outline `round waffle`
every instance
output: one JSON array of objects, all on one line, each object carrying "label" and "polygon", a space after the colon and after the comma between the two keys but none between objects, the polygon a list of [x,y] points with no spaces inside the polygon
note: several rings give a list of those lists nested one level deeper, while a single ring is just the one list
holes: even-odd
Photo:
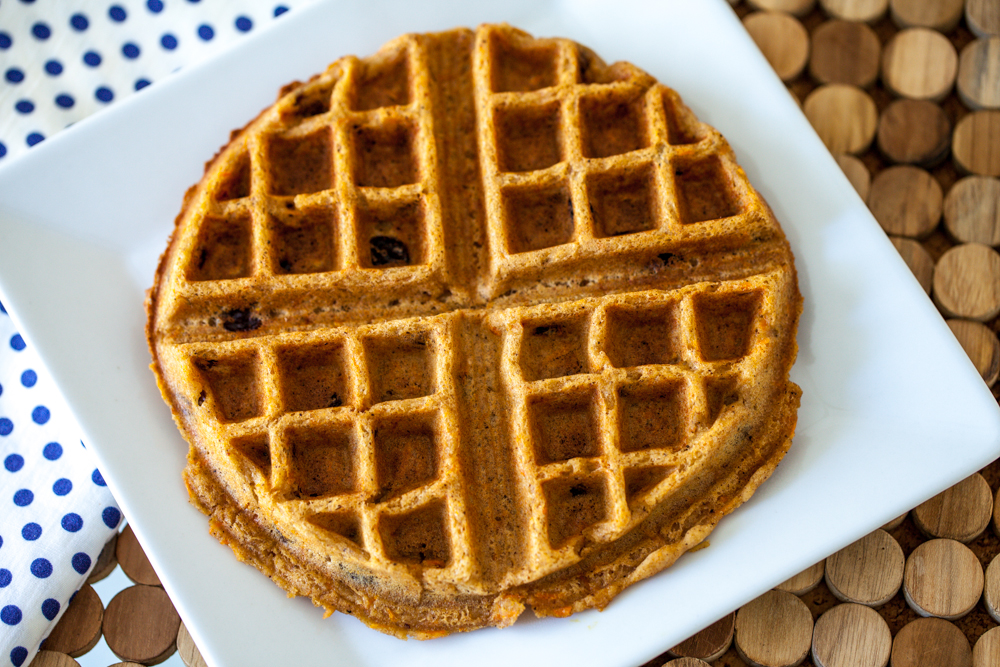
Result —
[{"label": "round waffle", "polygon": [[561,616],[606,604],[623,588],[663,569],[705,538],[721,517],[745,501],[778,464],[792,440],[800,391],[788,378],[801,306],[792,256],[782,230],[717,131],[695,119],[676,93],[628,63],[605,64],[591,51],[567,39],[536,39],[506,25],[402,37],[368,58],[344,57],[307,83],[285,86],[277,102],[231,138],[189,192],[149,294],[147,332],[156,378],[190,449],[185,479],[194,504],[210,516],[211,532],[282,587],[393,635],[423,638],[513,622],[528,605],[539,615]]}]

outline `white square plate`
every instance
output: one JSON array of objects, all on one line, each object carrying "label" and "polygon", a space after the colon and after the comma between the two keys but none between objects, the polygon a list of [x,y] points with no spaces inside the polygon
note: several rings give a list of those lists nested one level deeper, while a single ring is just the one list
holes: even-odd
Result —
[{"label": "white square plate", "polygon": [[[490,3],[446,0],[429,4],[348,0],[298,10],[205,65],[184,71],[48,140],[0,171],[0,295],[66,395],[107,480],[207,660],[213,665],[505,665],[514,664],[638,665],[794,574],[970,474],[1000,455],[1000,409],[932,305],[724,1],[656,0]],[[536,34],[567,36],[590,46],[608,61],[630,60],[680,92],[696,113],[727,136],[751,180],[771,204],[792,243],[805,302],[793,379],[804,389],[798,431],[789,455],[752,501],[722,522],[705,548],[621,595],[603,612],[588,612],[565,619],[524,619],[505,631],[488,630],[426,642],[404,642],[382,635],[341,614],[327,620],[308,601],[287,599],[281,590],[208,536],[206,518],[190,506],[180,477],[187,451],[153,382],[143,331],[143,298],[187,187],[201,177],[201,165],[291,79],[304,80],[344,53],[369,54],[397,34],[505,20]]]}]

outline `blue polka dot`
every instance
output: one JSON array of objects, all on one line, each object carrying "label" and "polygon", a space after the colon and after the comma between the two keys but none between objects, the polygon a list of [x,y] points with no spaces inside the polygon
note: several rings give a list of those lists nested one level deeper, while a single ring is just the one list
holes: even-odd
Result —
[{"label": "blue polka dot", "polygon": [[12,432],[13,428],[13,422],[9,418],[3,417],[5,418],[0,418],[0,436],[4,436],[8,435]]},{"label": "blue polka dot", "polygon": [[36,384],[37,380],[37,376],[36,372],[31,369],[28,369],[23,372],[21,376],[21,381],[22,385],[28,388],[32,387]]},{"label": "blue polka dot", "polygon": [[282,5],[277,5],[274,9],[273,14],[275,18],[289,11],[289,7]]},{"label": "blue polka dot", "polygon": [[1,142],[0,143],[0,158],[2,158],[6,155],[7,151],[7,149],[5,145]]},{"label": "blue polka dot", "polygon": [[22,619],[22,612],[16,605],[8,605],[0,609],[0,619],[6,624],[12,626],[19,624]]},{"label": "blue polka dot", "polygon": [[107,103],[113,100],[114,94],[112,90],[106,87],[102,86],[97,88],[95,92],[95,96],[99,101]]},{"label": "blue polka dot", "polygon": [[40,425],[47,423],[50,418],[50,411],[45,405],[39,405],[34,408],[32,412],[32,420],[36,423]]},{"label": "blue polka dot", "polygon": [[21,646],[17,646],[11,650],[10,657],[12,664],[16,667],[21,667],[26,659],[28,655],[27,649]]},{"label": "blue polka dot", "polygon": [[44,447],[43,452],[44,457],[49,460],[52,461],[59,459],[63,452],[62,446],[57,442],[50,442]]},{"label": "blue polka dot", "polygon": [[29,100],[20,100],[15,104],[15,108],[18,112],[23,114],[27,114],[31,113],[34,109],[34,104]]},{"label": "blue polka dot", "polygon": [[95,468],[91,476],[92,481],[97,485],[102,487],[106,486],[106,483],[98,469]]},{"label": "blue polka dot", "polygon": [[12,44],[12,39],[8,33],[4,32],[0,32],[0,48],[5,50],[9,48]]},{"label": "blue polka dot", "polygon": [[137,79],[134,85],[135,90],[138,91],[150,85],[152,83],[146,79]]},{"label": "blue polka dot", "polygon": [[122,52],[125,57],[130,59],[134,59],[139,57],[140,53],[140,48],[135,44],[130,42],[126,43],[122,46]]},{"label": "blue polka dot", "polygon": [[96,67],[100,65],[102,61],[101,56],[97,52],[93,51],[89,51],[84,54],[83,59],[84,63],[91,67]]},{"label": "blue polka dot", "polygon": [[45,139],[44,135],[38,132],[33,132],[28,134],[26,138],[26,142],[29,147],[32,147],[40,143]]},{"label": "blue polka dot", "polygon": [[169,33],[165,33],[161,38],[160,42],[163,48],[170,50],[175,49],[178,45],[178,41],[176,37]]},{"label": "blue polka dot", "polygon": [[147,7],[150,11],[154,13],[158,13],[162,11],[164,7],[162,0],[147,0]]},{"label": "blue polka dot", "polygon": [[12,580],[12,573],[5,568],[0,568],[0,588],[4,588],[10,584]]},{"label": "blue polka dot", "polygon": [[80,552],[74,554],[71,561],[73,568],[80,574],[84,574],[89,570],[92,560],[86,553]]},{"label": "blue polka dot", "polygon": [[71,16],[70,20],[70,24],[76,31],[85,31],[89,26],[89,21],[85,15],[78,13]]},{"label": "blue polka dot", "polygon": [[47,40],[51,35],[51,30],[49,26],[42,22],[37,22],[32,27],[32,33],[38,40]]},{"label": "blue polka dot", "polygon": [[0,313],[7,314],[7,312],[5,308],[2,303],[1,301],[0,304]]},{"label": "blue polka dot", "polygon": [[64,478],[60,478],[54,483],[52,488],[54,493],[59,496],[64,496],[71,492],[73,486],[71,480]]},{"label": "blue polka dot", "polygon": [[35,577],[43,579],[48,577],[53,573],[53,568],[50,562],[44,558],[38,558],[31,563],[30,570]]},{"label": "blue polka dot", "polygon": [[30,522],[23,527],[21,533],[24,540],[31,541],[35,541],[42,535],[42,528],[38,523]]},{"label": "blue polka dot", "polygon": [[60,94],[55,98],[55,102],[60,108],[68,109],[74,106],[75,102],[74,98],[67,94]]},{"label": "blue polka dot", "polygon": [[200,2],[200,0],[188,0],[188,2],[192,4],[196,4]]},{"label": "blue polka dot", "polygon": [[12,472],[17,472],[24,466],[24,460],[22,456],[17,454],[11,454],[5,458],[4,465],[7,471]]},{"label": "blue polka dot", "polygon": [[3,392],[3,388],[1,384],[0,386],[0,394],[1,396]]},{"label": "blue polka dot", "polygon": [[14,334],[10,340],[10,347],[16,351],[20,351],[26,348],[26,344],[20,334]]},{"label": "blue polka dot", "polygon": [[114,21],[118,22],[122,22],[126,20],[127,14],[124,8],[118,5],[114,5],[109,8],[108,13],[109,17]]},{"label": "blue polka dot", "polygon": [[45,69],[48,74],[55,76],[60,75],[63,71],[63,65],[59,61],[55,60],[50,60],[45,63]]},{"label": "blue polka dot", "polygon": [[61,524],[64,529],[69,532],[77,532],[83,527],[83,519],[77,513],[69,513],[62,517]]},{"label": "blue polka dot", "polygon": [[121,513],[117,508],[111,507],[106,507],[102,513],[102,520],[108,527],[113,529],[117,527],[121,518]]},{"label": "blue polka dot", "polygon": [[52,621],[57,616],[61,606],[59,602],[51,597],[42,602],[41,609],[43,615],[47,620]]},{"label": "blue polka dot", "polygon": [[238,16],[235,21],[235,26],[239,31],[243,32],[247,32],[251,30],[253,26],[253,23],[251,19],[245,16]]},{"label": "blue polka dot", "polygon": [[19,83],[24,80],[25,76],[22,70],[15,68],[9,68],[5,73],[5,77],[8,82],[15,84]]},{"label": "blue polka dot", "polygon": [[207,41],[211,40],[214,36],[214,30],[209,24],[203,24],[198,27],[197,33],[202,40]]},{"label": "blue polka dot", "polygon": [[13,500],[16,505],[22,507],[29,505],[34,500],[34,493],[28,489],[20,489],[14,493]]}]

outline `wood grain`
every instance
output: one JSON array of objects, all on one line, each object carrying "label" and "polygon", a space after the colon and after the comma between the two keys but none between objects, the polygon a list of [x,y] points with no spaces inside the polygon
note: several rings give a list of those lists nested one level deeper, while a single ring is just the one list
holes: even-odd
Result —
[{"label": "wood grain", "polygon": [[956,124],[952,140],[952,152],[957,166],[962,172],[996,177],[1000,175],[1000,111],[988,110],[981,110],[967,114]]},{"label": "wood grain", "polygon": [[876,219],[888,234],[920,239],[928,237],[940,221],[943,205],[943,194],[940,184],[926,170],[908,165],[900,165],[883,170],[873,180],[868,199],[869,208]]},{"label": "wood grain", "polygon": [[741,658],[754,667],[793,667],[801,662],[810,650],[813,627],[812,615],[804,602],[794,595],[783,591],[771,590],[742,607],[736,616],[734,644]]},{"label": "wood grain", "polygon": [[874,30],[866,24],[835,19],[824,22],[813,31],[811,54],[809,58],[809,71],[811,76],[821,83],[840,83],[864,88],[872,85],[878,76],[881,44]]},{"label": "wood grain", "polygon": [[732,643],[735,626],[735,612],[732,612],[689,638],[670,649],[669,653],[674,656],[695,658],[709,662],[716,660],[728,650]]},{"label": "wood grain", "polygon": [[960,55],[956,87],[962,102],[971,109],[1000,109],[1000,37],[979,38],[965,46]]},{"label": "wood grain", "polygon": [[871,23],[882,17],[888,8],[888,0],[820,0],[821,7],[832,17],[849,21],[855,21]]},{"label": "wood grain", "polygon": [[791,593],[795,595],[800,596],[805,594],[816,588],[823,579],[825,572],[825,559],[824,559],[797,574],[775,587],[776,589]]},{"label": "wood grain", "polygon": [[48,651],[63,653],[75,658],[87,653],[96,645],[100,638],[104,608],[99,596],[90,585],[84,585],[72,598],[59,621],[42,644],[42,648]]},{"label": "wood grain", "polygon": [[937,618],[919,618],[907,624],[895,636],[891,653],[891,667],[972,667],[972,652],[968,640],[960,629],[948,621]]},{"label": "wood grain", "polygon": [[894,22],[901,28],[924,27],[944,32],[948,32],[954,29],[962,18],[964,7],[964,0],[890,0],[890,13]]},{"label": "wood grain", "polygon": [[134,583],[153,586],[160,585],[160,580],[141,547],[132,530],[131,525],[127,525],[120,534],[117,541],[116,554],[117,559],[123,571]]},{"label": "wood grain", "polygon": [[987,385],[992,386],[1000,376],[1000,343],[995,332],[986,326],[976,321],[951,319],[947,321],[948,326],[965,351]]},{"label": "wood grain", "polygon": [[966,0],[965,11],[966,24],[973,33],[980,37],[1000,35],[1000,0]]},{"label": "wood grain", "polygon": [[176,641],[178,653],[181,659],[187,667],[208,667],[199,650],[185,625],[182,622],[179,627]]},{"label": "wood grain", "polygon": [[973,647],[972,658],[972,663],[973,667],[995,667],[1000,664],[1000,627],[995,627],[982,634]]},{"label": "wood grain", "polygon": [[64,653],[47,650],[40,650],[34,657],[30,663],[31,667],[79,667],[79,663],[72,657]]},{"label": "wood grain", "polygon": [[961,243],[974,242],[996,247],[1000,244],[1000,179],[984,176],[971,175],[964,178],[955,183],[948,192],[944,202],[944,217],[946,229],[951,236]]},{"label": "wood grain", "polygon": [[157,664],[168,658],[176,649],[176,640],[180,623],[180,619],[169,598],[162,588],[154,586],[134,585],[119,592],[108,604],[103,623],[104,636],[110,649],[121,659],[150,665]]},{"label": "wood grain", "polygon": [[988,246],[976,243],[968,243],[955,246],[945,252],[938,261],[935,268],[932,293],[935,302],[947,317],[963,318],[986,322],[1000,314],[1000,254]]},{"label": "wood grain", "polygon": [[904,596],[909,606],[921,616],[932,616],[949,620],[955,620],[968,614],[980,599],[984,589],[984,572],[979,560],[969,548],[958,541],[947,539],[934,539],[920,544],[909,556],[906,561],[903,583]]},{"label": "wood grain", "polygon": [[994,621],[1000,622],[1000,556],[996,556],[986,568],[983,600],[987,611]]},{"label": "wood grain", "polygon": [[900,99],[891,103],[880,115],[877,133],[877,145],[880,151],[891,163],[909,163],[929,167],[942,162],[949,153],[951,141],[951,126],[945,113],[940,106],[925,100]]},{"label": "wood grain", "polygon": [[790,14],[777,11],[765,11],[751,14],[742,19],[744,26],[773,69],[784,82],[790,81],[799,76],[804,69],[809,57],[809,35],[800,22]]},{"label": "wood grain", "polygon": [[823,613],[816,622],[813,636],[812,655],[816,667],[885,667],[889,661],[892,642],[890,630],[885,620],[875,610],[863,605],[846,603],[837,605]]},{"label": "wood grain", "polygon": [[769,10],[786,12],[793,15],[801,17],[811,12],[815,5],[815,0],[748,0],[748,5],[758,10]]},{"label": "wood grain", "polygon": [[882,54],[881,75],[883,84],[894,94],[906,98],[940,101],[949,93],[955,80],[958,64],[958,57],[955,48],[948,39],[936,31],[925,28],[910,28],[899,32],[886,44]]},{"label": "wood grain", "polygon": [[848,153],[855,154],[865,151],[871,144],[876,131],[878,117],[877,108],[872,98],[858,87],[841,84],[828,84],[815,89],[803,102],[803,111],[822,141],[832,153]]},{"label": "wood grain", "polygon": [[[993,496],[988,484],[981,474],[975,473],[970,476],[914,508],[911,514],[916,526],[927,535],[933,538],[947,538],[967,544],[983,533],[989,525],[993,509]],[[979,323],[967,322],[973,326]]]},{"label": "wood grain", "polygon": [[933,259],[927,250],[918,242],[914,240],[896,236],[891,236],[890,240],[919,283],[926,293],[930,294],[932,285],[934,269]]},{"label": "wood grain", "polygon": [[840,154],[835,156],[836,161],[862,200],[867,201],[870,190],[871,180],[871,176],[870,172],[863,162],[855,156],[846,154]]},{"label": "wood grain", "polygon": [[827,558],[826,563],[825,580],[830,591],[840,600],[876,607],[886,603],[897,593],[903,580],[904,554],[897,541],[885,531],[878,529]]},{"label": "wood grain", "polygon": [[117,540],[119,533],[115,533],[109,541],[104,545],[90,574],[87,579],[87,583],[92,584],[102,580],[111,574],[118,565],[116,554],[116,550]]}]

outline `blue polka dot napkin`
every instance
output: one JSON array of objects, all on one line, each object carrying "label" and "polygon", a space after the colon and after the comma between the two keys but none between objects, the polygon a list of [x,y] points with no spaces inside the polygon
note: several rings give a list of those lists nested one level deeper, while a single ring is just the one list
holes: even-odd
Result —
[{"label": "blue polka dot napkin", "polygon": [[122,516],[99,471],[80,440],[78,428],[42,366],[39,358],[20,335],[6,311],[0,304],[0,474],[0,665],[23,666],[58,620],[74,593],[83,585],[102,548],[118,529]]}]

